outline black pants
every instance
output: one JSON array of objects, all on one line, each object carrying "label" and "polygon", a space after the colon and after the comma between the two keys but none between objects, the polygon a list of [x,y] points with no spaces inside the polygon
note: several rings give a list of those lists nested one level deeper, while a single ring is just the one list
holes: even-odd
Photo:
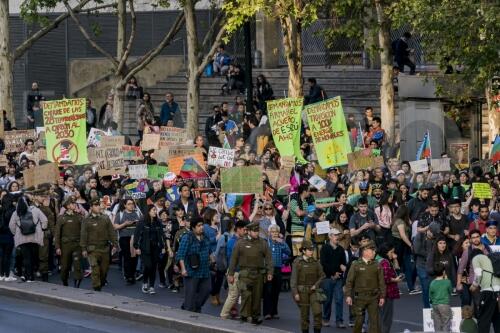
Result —
[{"label": "black pants", "polygon": [[184,301],[184,309],[188,311],[197,312],[201,312],[201,309],[208,298],[210,291],[210,278],[200,278],[184,277],[185,296]]},{"label": "black pants", "polygon": [[[165,269],[168,262],[168,254],[164,254],[158,261],[158,270],[160,282],[162,284],[166,284],[166,278]],[[170,280],[169,278],[169,283],[171,283]]]},{"label": "black pants", "polygon": [[210,295],[213,296],[219,295],[223,283],[224,277],[224,273],[223,271],[215,270],[216,271],[211,271],[211,291]]},{"label": "black pants", "polygon": [[20,247],[23,259],[24,275],[27,280],[34,280],[34,270],[37,265],[38,257],[38,249],[39,245],[35,243],[27,243],[20,245]]},{"label": "black pants", "polygon": [[135,279],[135,275],[137,263],[137,257],[133,258],[131,256],[130,248],[130,244],[131,236],[125,237],[119,237],[119,243],[123,258],[123,268],[125,279],[130,280]]},{"label": "black pants", "polygon": [[11,257],[14,245],[13,243],[1,243],[0,246],[0,258],[1,262],[0,271],[0,276],[5,276],[5,277],[9,276],[10,272],[9,270],[10,270]]},{"label": "black pants", "polygon": [[274,269],[272,281],[267,281],[264,285],[264,293],[263,308],[263,312],[264,316],[269,315],[274,316],[278,314],[278,305],[279,295],[281,290],[282,276],[280,267],[275,267]]},{"label": "black pants", "polygon": [[478,317],[478,332],[489,332],[490,330],[491,324],[493,324],[494,330],[495,333],[500,333],[500,314],[498,306],[497,301],[498,292],[488,291],[481,291],[480,296],[480,301]]},{"label": "black pants", "polygon": [[143,264],[143,283],[147,283],[150,287],[154,287],[155,283],[156,275],[156,271],[158,264],[159,259],[158,254],[158,250],[155,250],[155,252],[152,251],[150,254],[142,255],[141,257]]},{"label": "black pants", "polygon": [[398,59],[397,62],[400,72],[403,73],[404,71],[404,67],[405,65],[409,67],[410,69],[410,74],[415,74],[416,65],[408,58],[403,58],[405,59]]}]

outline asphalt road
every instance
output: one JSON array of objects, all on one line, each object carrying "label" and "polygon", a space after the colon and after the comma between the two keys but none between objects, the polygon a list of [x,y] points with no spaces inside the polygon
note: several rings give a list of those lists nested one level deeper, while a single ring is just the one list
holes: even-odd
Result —
[{"label": "asphalt road", "polygon": [[[126,285],[117,266],[112,265],[108,277],[109,285],[103,288],[103,291],[110,293],[144,300],[148,302],[155,303],[180,308],[183,300],[183,290],[179,293],[173,293],[167,289],[161,289],[156,286],[157,294],[153,295],[146,294],[141,293],[141,280],[131,286]],[[403,285],[401,299],[395,301],[395,311],[392,332],[403,332],[406,328],[413,332],[422,330],[422,299],[421,295],[408,295]],[[279,305],[279,310],[280,320],[265,320],[263,325],[294,332],[300,332],[300,320],[298,308],[293,301],[289,292],[281,293]],[[77,330],[79,326],[78,316],[74,317],[70,316],[68,320],[68,330],[64,331],[51,331],[54,332],[81,332]],[[218,317],[221,307],[217,307],[207,302],[201,312]],[[335,327],[325,327],[321,332],[350,332],[350,329],[338,329]],[[91,282],[89,277],[83,280],[80,288],[91,289]],[[49,282],[61,284],[58,274],[50,277]],[[458,296],[452,298],[452,305],[458,305],[460,301]],[[344,310],[345,323],[347,323],[348,319],[348,311],[345,305]],[[87,332],[109,332],[98,328],[94,331],[84,331]],[[47,317],[47,325],[51,324],[50,320],[58,320],[51,317]],[[89,316],[85,314],[81,314],[83,322]],[[140,329],[133,332],[150,332],[145,330]],[[0,317],[0,323],[3,323],[3,318]],[[5,305],[0,300],[2,304],[1,310]],[[221,296],[225,296],[224,289]],[[120,330],[119,332],[130,332],[128,331]],[[331,324],[335,326],[334,319]],[[335,318],[333,312],[331,318]],[[78,318],[73,321],[69,319]],[[21,330],[16,332],[27,332]],[[11,307],[6,308],[12,311]]]},{"label": "asphalt road", "polygon": [[155,326],[150,326],[135,322],[122,320],[79,311],[70,310],[48,305],[36,303],[8,297],[0,296],[0,332],[19,333],[111,333],[155,333],[160,332],[173,333],[179,331],[169,330]]}]

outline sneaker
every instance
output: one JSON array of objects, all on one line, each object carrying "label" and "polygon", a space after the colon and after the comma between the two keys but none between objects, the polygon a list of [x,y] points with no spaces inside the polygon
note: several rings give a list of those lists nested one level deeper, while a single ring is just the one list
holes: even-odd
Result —
[{"label": "sneaker", "polygon": [[457,296],[457,294],[458,296],[457,291],[455,287],[452,291],[451,296]]},{"label": "sneaker", "polygon": [[422,292],[422,290],[418,289],[414,289],[409,291],[409,295],[414,295],[421,294]]},{"label": "sneaker", "polygon": [[36,281],[33,280],[26,280],[27,283],[32,283]]},{"label": "sneaker", "polygon": [[325,327],[329,327],[330,325],[329,321],[323,320],[322,321],[322,326]]},{"label": "sneaker", "polygon": [[84,275],[85,278],[87,278],[91,276],[91,270],[85,270]]},{"label": "sneaker", "polygon": [[6,277],[2,276],[0,276],[0,281],[4,281]]},{"label": "sneaker", "polygon": [[3,281],[8,282],[12,282],[17,281],[17,278],[13,276],[13,275],[12,273],[9,277],[5,277],[5,280]]},{"label": "sneaker", "polygon": [[41,273],[38,271],[35,273],[35,277],[40,278],[41,277]]},{"label": "sneaker", "polygon": [[151,295],[156,294],[156,292],[154,288],[152,287],[151,286],[148,290],[149,294]]},{"label": "sneaker", "polygon": [[147,284],[145,282],[142,286],[142,291],[143,293],[147,293],[149,292],[149,288]]},{"label": "sneaker", "polygon": [[350,328],[354,327],[354,322],[350,321],[348,325]]},{"label": "sneaker", "polygon": [[161,283],[157,286],[162,289],[166,288],[166,285],[162,283]]},{"label": "sneaker", "polygon": [[178,293],[180,290],[180,288],[178,287],[174,287],[171,291],[174,293]]},{"label": "sneaker", "polygon": [[167,288],[170,290],[173,290],[175,287],[175,285],[173,284],[169,284]]},{"label": "sneaker", "polygon": [[22,282],[26,282],[27,280],[25,276],[22,276],[20,277]]},{"label": "sneaker", "polygon": [[336,325],[337,328],[345,329],[346,327],[346,325],[342,322],[337,322]]}]

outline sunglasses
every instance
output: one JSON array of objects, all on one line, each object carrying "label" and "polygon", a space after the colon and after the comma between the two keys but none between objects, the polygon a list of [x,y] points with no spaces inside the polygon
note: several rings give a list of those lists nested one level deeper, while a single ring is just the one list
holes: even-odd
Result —
[{"label": "sunglasses", "polygon": [[271,210],[274,208],[270,207],[265,207],[264,210]]}]

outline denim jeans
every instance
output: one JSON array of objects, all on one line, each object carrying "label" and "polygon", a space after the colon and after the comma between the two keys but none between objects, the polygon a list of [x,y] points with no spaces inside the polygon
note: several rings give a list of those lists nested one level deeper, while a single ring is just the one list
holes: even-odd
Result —
[{"label": "denim jeans", "polygon": [[325,293],[327,297],[326,301],[323,304],[323,321],[329,321],[331,316],[332,306],[333,301],[335,301],[335,313],[336,323],[343,323],[343,293],[342,286],[343,282],[341,278],[333,280],[332,278],[326,278],[321,282],[321,286]]},{"label": "denim jeans", "polygon": [[417,267],[417,275],[420,281],[421,286],[422,290],[422,294],[423,304],[424,308],[430,308],[429,294],[430,278],[425,268],[419,267]]}]

